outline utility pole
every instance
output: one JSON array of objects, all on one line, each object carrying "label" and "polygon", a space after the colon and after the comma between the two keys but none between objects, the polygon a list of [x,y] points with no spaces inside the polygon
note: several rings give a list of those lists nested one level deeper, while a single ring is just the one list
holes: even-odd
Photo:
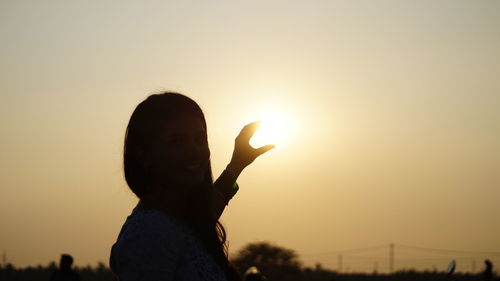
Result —
[{"label": "utility pole", "polygon": [[340,255],[339,253],[338,258],[338,272],[341,273],[342,271],[342,265],[343,267],[342,261],[343,263],[342,258],[343,258],[341,253]]},{"label": "utility pole", "polygon": [[395,247],[394,243],[391,243],[389,246],[389,273],[393,273],[394,269],[394,247]]}]

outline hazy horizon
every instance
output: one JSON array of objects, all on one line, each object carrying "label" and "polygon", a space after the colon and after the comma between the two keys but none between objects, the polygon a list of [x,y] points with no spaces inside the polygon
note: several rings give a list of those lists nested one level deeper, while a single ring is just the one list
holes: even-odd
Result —
[{"label": "hazy horizon", "polygon": [[[198,102],[206,115],[214,176],[218,176],[230,160],[234,139],[243,125],[260,118],[264,112],[277,112],[289,121],[288,136],[271,151],[254,162],[237,180],[241,188],[221,218],[227,231],[231,254],[249,242],[268,241],[297,251],[309,267],[320,261],[324,267],[336,269],[338,251],[397,243],[425,248],[500,253],[500,187],[500,1],[446,1],[227,1],[204,2],[184,1],[123,1],[118,5],[110,1],[67,2],[63,1],[1,1],[0,6],[0,91],[2,98],[0,105],[0,174],[0,249],[14,265],[24,267],[58,260],[61,253],[72,253],[76,264],[107,263],[110,249],[137,200],[124,181],[122,167],[122,147],[126,125],[135,106],[150,94],[165,90],[181,92]],[[375,260],[380,258],[379,271],[383,273],[388,250],[381,250],[352,262],[350,269],[372,271]],[[409,252],[396,252],[396,268],[414,264],[416,268],[433,268],[432,254],[417,264]],[[433,261],[440,268],[449,263],[448,257]],[[500,256],[490,257],[495,265],[500,267]],[[471,264],[465,258],[459,270]],[[477,271],[483,262],[477,261]]]}]

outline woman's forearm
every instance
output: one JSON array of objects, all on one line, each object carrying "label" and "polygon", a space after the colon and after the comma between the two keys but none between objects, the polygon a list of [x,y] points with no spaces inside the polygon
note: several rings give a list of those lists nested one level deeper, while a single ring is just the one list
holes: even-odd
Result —
[{"label": "woman's forearm", "polygon": [[222,214],[226,206],[231,198],[235,195],[239,188],[236,182],[237,179],[243,169],[236,165],[230,163],[214,183],[214,189],[212,201],[213,211],[215,218],[218,219]]}]

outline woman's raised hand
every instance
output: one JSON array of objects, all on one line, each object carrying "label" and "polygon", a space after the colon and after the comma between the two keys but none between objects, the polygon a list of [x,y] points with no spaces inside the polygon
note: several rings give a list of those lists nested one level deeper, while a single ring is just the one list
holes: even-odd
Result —
[{"label": "woman's raised hand", "polygon": [[258,148],[253,148],[249,142],[252,137],[256,131],[259,127],[261,121],[255,121],[244,126],[235,140],[235,145],[231,161],[227,168],[231,170],[231,172],[237,176],[244,168],[250,164],[259,156],[266,152],[275,147],[273,144],[266,145]]}]

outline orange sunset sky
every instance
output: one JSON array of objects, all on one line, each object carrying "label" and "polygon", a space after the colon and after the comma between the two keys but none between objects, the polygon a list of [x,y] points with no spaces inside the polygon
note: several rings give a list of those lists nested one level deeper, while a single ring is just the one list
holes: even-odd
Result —
[{"label": "orange sunset sky", "polygon": [[[444,269],[452,258],[457,259],[457,270],[470,271],[474,260],[479,271],[485,257],[500,265],[500,1],[241,1],[7,1],[0,1],[0,249],[8,262],[20,267],[57,261],[61,253],[73,254],[76,265],[107,263],[110,249],[125,219],[138,201],[123,180],[122,147],[126,125],[135,106],[150,94],[165,90],[182,92],[199,103],[206,114],[214,175],[218,176],[230,160],[234,139],[243,125],[273,113],[280,116],[287,127],[276,148],[258,159],[242,173],[238,181],[241,188],[221,218],[228,232],[230,253],[234,253],[248,242],[267,241],[296,250],[304,264],[310,266],[319,261],[325,268],[338,269],[337,257],[343,250],[379,246],[384,248],[344,256],[343,271],[357,271],[387,271],[388,244],[395,243],[396,268]],[[465,252],[420,251],[400,245]]]}]

